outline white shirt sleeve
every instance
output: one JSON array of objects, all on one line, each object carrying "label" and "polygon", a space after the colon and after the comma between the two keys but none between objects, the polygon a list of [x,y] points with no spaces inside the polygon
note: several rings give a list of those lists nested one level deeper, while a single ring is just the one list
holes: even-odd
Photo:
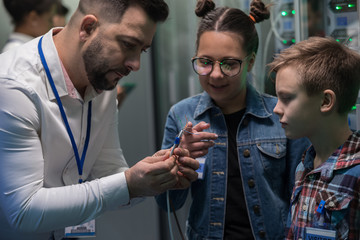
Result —
[{"label": "white shirt sleeve", "polygon": [[[76,184],[67,186],[51,187],[44,186],[44,175],[58,173],[44,172],[48,164],[57,164],[50,161],[57,158],[44,161],[44,152],[49,150],[43,148],[40,136],[46,123],[41,121],[41,104],[33,104],[38,100],[32,93],[22,89],[16,84],[12,85],[12,81],[7,79],[1,79],[0,95],[0,199],[1,209],[11,226],[18,230],[25,231],[49,231],[67,226],[74,225],[91,220],[108,209],[114,209],[129,203],[129,196],[125,177],[123,172],[104,177],[80,184]],[[103,172],[100,168],[110,163],[106,161],[108,155],[105,149],[101,154],[101,161],[94,166],[93,176],[100,175],[106,175],[111,166]],[[117,163],[112,161],[117,172],[128,168],[123,158]],[[60,166],[58,171],[64,171]],[[115,133],[111,138],[115,139]]]}]

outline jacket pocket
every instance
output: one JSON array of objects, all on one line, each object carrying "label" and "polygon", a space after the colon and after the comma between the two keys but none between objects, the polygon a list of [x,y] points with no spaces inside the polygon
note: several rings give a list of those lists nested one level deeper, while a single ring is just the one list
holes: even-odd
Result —
[{"label": "jacket pocket", "polygon": [[257,143],[257,147],[260,152],[260,157],[265,173],[273,177],[279,176],[285,170],[286,164],[285,158],[286,154],[286,142],[259,142],[261,143]]}]

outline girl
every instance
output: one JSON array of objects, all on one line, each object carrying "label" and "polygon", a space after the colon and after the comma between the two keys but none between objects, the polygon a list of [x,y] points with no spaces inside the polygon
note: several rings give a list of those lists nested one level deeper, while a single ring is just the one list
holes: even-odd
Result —
[{"label": "girl", "polygon": [[[224,7],[215,8],[215,4],[210,0],[200,0],[197,5],[196,14],[202,18],[198,29],[195,56],[191,59],[194,70],[199,76],[199,80],[204,90],[201,94],[182,100],[170,109],[167,119],[162,148],[170,148],[177,134],[183,127],[177,119],[184,116],[193,124],[205,122],[210,124],[205,131],[215,133],[218,137],[214,142],[214,146],[206,150],[203,178],[191,183],[192,203],[187,223],[187,235],[190,240],[201,239],[283,239],[290,194],[292,189],[295,168],[308,144],[307,140],[289,141],[285,135],[278,118],[272,111],[277,101],[275,97],[259,93],[247,82],[247,76],[254,64],[259,43],[255,24],[269,18],[270,12],[261,0],[252,0],[249,16],[239,9]],[[200,150],[201,142],[201,130],[196,134],[190,134],[182,139],[181,146],[188,149],[193,153]],[[171,191],[169,195],[175,209],[181,208],[187,197],[188,189],[179,191]],[[156,197],[159,205],[166,209],[166,195]]]}]

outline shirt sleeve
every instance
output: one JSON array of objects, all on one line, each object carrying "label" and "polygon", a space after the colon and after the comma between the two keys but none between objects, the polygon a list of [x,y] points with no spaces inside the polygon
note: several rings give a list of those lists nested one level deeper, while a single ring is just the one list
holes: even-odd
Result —
[{"label": "shirt sleeve", "polygon": [[[129,204],[129,196],[124,172],[119,171],[127,167],[123,159],[116,164],[118,173],[81,184],[75,184],[67,186],[53,187],[44,186],[44,161],[40,135],[41,130],[40,121],[41,115],[36,103],[37,99],[28,91],[20,86],[10,84],[11,80],[2,78],[0,92],[0,205],[3,214],[0,218],[5,218],[16,231],[44,232],[86,222],[98,216],[106,210]],[[99,176],[107,174],[98,170]],[[103,158],[107,157],[104,152]],[[98,164],[98,168],[103,164]]]},{"label": "shirt sleeve", "polygon": [[116,173],[123,172],[128,169],[128,165],[123,154],[122,149],[120,145],[120,141],[118,131],[118,110],[116,106],[116,91],[112,91],[112,93],[108,95],[114,100],[110,101],[112,106],[111,106],[114,110],[114,114],[112,117],[113,121],[111,123],[101,151],[97,158],[95,163],[92,168],[91,173],[89,177],[90,179],[94,179],[110,175]]}]

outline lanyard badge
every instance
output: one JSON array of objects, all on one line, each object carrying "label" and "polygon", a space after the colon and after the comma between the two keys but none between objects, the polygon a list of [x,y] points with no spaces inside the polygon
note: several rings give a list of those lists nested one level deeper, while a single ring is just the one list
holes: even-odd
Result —
[{"label": "lanyard badge", "polygon": [[316,222],[313,227],[307,227],[305,228],[306,238],[304,239],[309,240],[315,239],[324,240],[335,240],[336,238],[336,231],[328,229],[325,228],[327,228],[327,224],[325,222],[325,203],[327,203],[323,200],[321,200],[317,209],[316,210],[316,214],[320,216],[319,217],[315,217],[316,221]]},{"label": "lanyard badge", "polygon": [[[88,146],[89,142],[91,125],[91,119],[92,101],[89,101],[88,105],[87,128],[85,143],[83,151],[80,159],[79,153],[69,124],[59,95],[52,77],[44,55],[42,49],[42,41],[43,37],[41,37],[38,44],[38,49],[40,57],[48,79],[52,89],[57,101],[60,112],[68,133],[73,149],[77,164],[79,177],[79,183],[83,183],[82,175],[83,171],[83,167]],[[95,237],[95,219],[80,225],[65,228],[65,236],[69,238],[88,237]]]},{"label": "lanyard badge", "polygon": [[48,79],[52,89],[57,101],[60,112],[68,133],[73,149],[77,164],[79,177],[79,183],[83,183],[82,175],[83,171],[83,167],[88,146],[90,136],[91,122],[91,117],[92,101],[89,101],[88,106],[87,126],[87,130],[84,148],[82,153],[81,160],[80,158],[77,146],[74,138],[69,124],[60,98],[54,82],[52,77],[48,66],[42,49],[42,43],[43,37],[41,37],[38,44],[38,51],[44,68]]}]

